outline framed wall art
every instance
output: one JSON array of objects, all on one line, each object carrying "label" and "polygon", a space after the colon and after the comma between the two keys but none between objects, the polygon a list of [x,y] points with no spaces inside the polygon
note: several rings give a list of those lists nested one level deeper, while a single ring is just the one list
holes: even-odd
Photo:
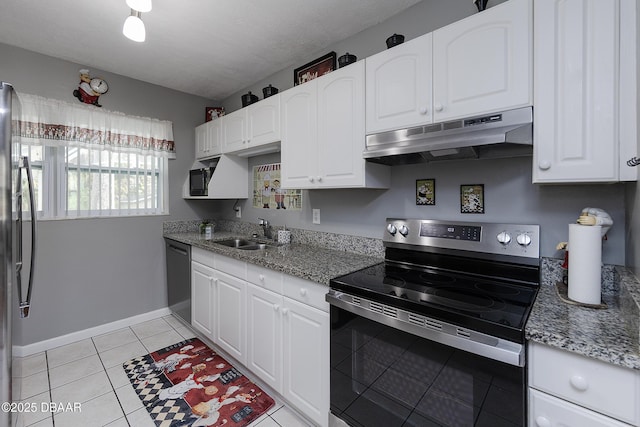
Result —
[{"label": "framed wall art", "polygon": [[416,182],[416,205],[435,205],[435,179],[417,179]]},{"label": "framed wall art", "polygon": [[294,85],[296,85],[309,81],[326,74],[336,69],[336,53],[333,51],[294,70]]},{"label": "framed wall art", "polygon": [[485,207],[484,204],[484,184],[475,184],[471,185],[460,185],[461,213],[471,213],[484,214]]}]

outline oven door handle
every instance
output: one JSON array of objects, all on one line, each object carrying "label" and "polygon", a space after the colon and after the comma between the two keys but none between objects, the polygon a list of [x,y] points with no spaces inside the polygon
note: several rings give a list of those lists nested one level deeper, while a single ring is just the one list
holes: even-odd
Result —
[{"label": "oven door handle", "polygon": [[333,306],[382,324],[452,347],[507,364],[520,367],[525,366],[525,349],[524,345],[472,331],[442,321],[411,313],[401,309],[368,300],[331,289],[325,297],[326,302]]}]

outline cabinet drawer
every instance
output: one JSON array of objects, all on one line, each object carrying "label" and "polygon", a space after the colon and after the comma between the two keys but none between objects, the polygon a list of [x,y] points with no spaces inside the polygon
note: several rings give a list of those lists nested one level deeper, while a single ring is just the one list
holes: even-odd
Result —
[{"label": "cabinet drawer", "polygon": [[637,404],[640,400],[640,373],[636,371],[609,364],[555,348],[530,342],[529,346],[530,354],[529,381],[530,386],[634,425],[640,425],[640,408]]},{"label": "cabinet drawer", "polygon": [[192,257],[192,261],[195,261],[203,265],[213,268],[214,264],[214,253],[197,247],[192,247],[192,251],[191,255]]},{"label": "cabinet drawer", "polygon": [[329,305],[325,300],[325,296],[329,289],[328,287],[311,281],[292,276],[285,275],[283,283],[283,295],[295,300],[327,312],[329,311]]},{"label": "cabinet drawer", "polygon": [[529,426],[534,427],[559,426],[570,427],[628,427],[628,425],[612,419],[605,416],[533,389],[529,389]]},{"label": "cabinet drawer", "polygon": [[248,281],[262,288],[270,290],[279,294],[282,294],[282,288],[283,276],[281,272],[276,271],[253,264],[247,264],[247,281]]},{"label": "cabinet drawer", "polygon": [[215,269],[230,275],[246,280],[247,270],[247,262],[241,261],[225,256],[216,256],[214,262],[214,267]]}]

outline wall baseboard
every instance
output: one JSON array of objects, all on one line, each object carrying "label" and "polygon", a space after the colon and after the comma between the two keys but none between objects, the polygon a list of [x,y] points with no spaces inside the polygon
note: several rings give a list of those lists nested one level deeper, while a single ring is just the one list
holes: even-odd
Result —
[{"label": "wall baseboard", "polygon": [[111,332],[140,323],[166,316],[171,314],[171,310],[167,307],[105,324],[53,338],[23,346],[13,346],[13,357],[25,357],[64,345],[95,336]]}]

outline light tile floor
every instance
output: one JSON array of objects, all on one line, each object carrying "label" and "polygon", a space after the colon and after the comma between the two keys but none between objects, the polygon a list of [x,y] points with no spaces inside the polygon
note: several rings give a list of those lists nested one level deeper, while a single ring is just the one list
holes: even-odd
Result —
[{"label": "light tile floor", "polygon": [[[16,427],[91,427],[97,426],[122,427],[154,427],[155,425],[130,384],[121,364],[130,359],[159,349],[197,335],[173,316],[167,316],[101,335],[97,336],[23,358],[17,358],[14,362],[13,396],[19,396],[24,409],[35,408],[33,412],[19,412],[13,423]],[[307,427],[308,424],[276,399],[276,405],[267,413],[252,423],[251,427]],[[50,402],[72,404],[55,414],[41,409],[54,409]],[[74,411],[73,406],[78,401],[81,411]]]}]

